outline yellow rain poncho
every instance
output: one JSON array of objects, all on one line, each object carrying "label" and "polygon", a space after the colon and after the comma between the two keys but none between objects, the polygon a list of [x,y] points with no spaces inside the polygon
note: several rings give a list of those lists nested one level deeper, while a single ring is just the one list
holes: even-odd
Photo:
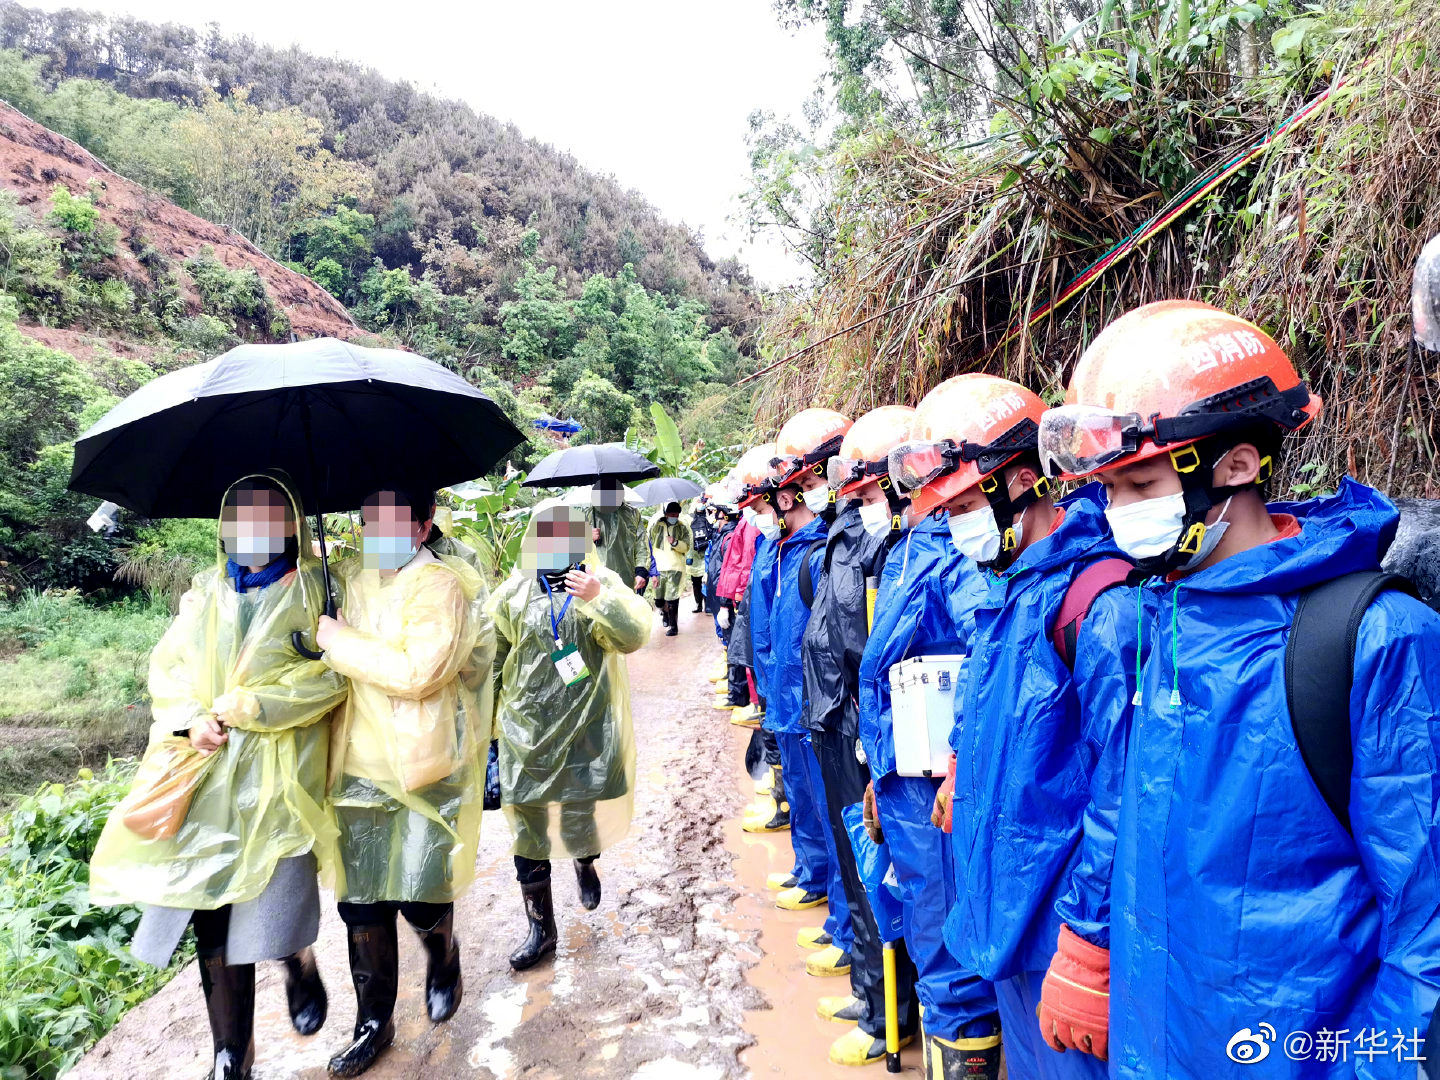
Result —
[{"label": "yellow rain poncho", "polygon": [[637,569],[648,569],[649,554],[646,548],[643,516],[638,508],[627,503],[609,510],[583,504],[580,509],[589,525],[601,530],[601,542],[595,545],[599,564],[610,570],[626,584],[633,584]]},{"label": "yellow rain poncho", "polygon": [[[596,855],[628,833],[633,807],[635,756],[625,655],[648,641],[651,619],[648,605],[617,575],[598,564],[593,549],[586,559],[587,568],[601,580],[601,594],[591,603],[575,598],[561,614],[566,595],[562,586],[549,595],[526,559],[497,590],[490,604],[496,631],[496,729],[503,808],[515,834],[514,854],[535,860]],[[567,687],[550,656],[555,648],[552,614],[563,643],[576,646],[590,676]],[[536,521],[549,503],[537,507],[524,539],[526,549],[536,540]]]},{"label": "yellow rain poncho", "polygon": [[682,514],[673,525],[667,523],[663,513],[653,519],[648,530],[648,539],[653,552],[658,578],[656,586],[656,598],[663,600],[676,600],[683,594],[687,573],[686,559],[693,546],[693,536],[689,525]]},{"label": "yellow rain poncho", "polygon": [[266,477],[286,491],[298,529],[299,566],[272,584],[239,593],[225,571],[227,559],[222,546],[215,566],[198,574],[181,601],[178,614],[150,657],[149,686],[155,719],[150,734],[150,749],[213,712],[227,725],[228,740],[207,759],[204,775],[175,836],[144,840],[124,826],[121,813],[111,813],[91,861],[90,894],[96,904],[135,903],[208,910],[254,898],[264,890],[280,860],[313,851],[324,865],[333,850],[334,828],[323,808],[331,712],[345,695],[345,681],[322,662],[306,660],[292,649],[291,634],[299,629],[310,642],[324,605],[323,583],[305,518],[288,478],[275,474]]},{"label": "yellow rain poncho", "polygon": [[335,567],[346,593],[342,614],[349,626],[340,629],[326,652],[326,663],[351,680],[351,693],[336,725],[331,760],[331,803],[339,833],[339,858],[325,881],[333,886],[337,900],[360,903],[382,901],[450,902],[464,892],[473,878],[482,806],[484,767],[482,747],[488,744],[490,721],[484,687],[489,678],[495,635],[485,608],[488,597],[482,578],[464,559],[422,548],[410,563],[388,578],[353,557]]}]

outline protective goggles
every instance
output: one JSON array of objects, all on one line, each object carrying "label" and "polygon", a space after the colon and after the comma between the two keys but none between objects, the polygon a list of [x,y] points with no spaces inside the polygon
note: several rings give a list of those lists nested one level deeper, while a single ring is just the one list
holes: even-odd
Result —
[{"label": "protective goggles", "polygon": [[1157,446],[1192,442],[1252,421],[1267,420],[1286,430],[1294,430],[1309,417],[1304,410],[1311,397],[1305,382],[1279,392],[1270,376],[1264,376],[1188,405],[1177,416],[1145,418],[1137,413],[1119,413],[1092,405],[1067,405],[1045,411],[1039,426],[1038,451],[1043,471],[1048,474],[1088,475],[1138,451],[1147,439]]},{"label": "protective goggles", "polygon": [[993,472],[1015,456],[1033,447],[1036,429],[1035,421],[1026,417],[989,444],[949,440],[908,442],[897,447],[889,454],[889,474],[893,483],[903,493],[909,494],[959,469],[963,463],[974,463],[982,476]]},{"label": "protective goggles", "polygon": [[843,435],[836,435],[806,454],[780,455],[770,461],[778,479],[777,484],[782,487],[791,482],[807,468],[812,468],[818,476],[826,475],[825,462],[836,454],[843,443]]},{"label": "protective goggles", "polygon": [[826,476],[829,487],[838,492],[847,487],[880,479],[888,475],[889,462],[888,457],[874,461],[868,461],[850,458],[833,457],[828,460]]}]

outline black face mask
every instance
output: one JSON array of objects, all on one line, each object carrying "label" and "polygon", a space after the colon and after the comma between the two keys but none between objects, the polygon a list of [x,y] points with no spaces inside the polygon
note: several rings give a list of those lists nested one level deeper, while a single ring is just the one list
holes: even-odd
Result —
[{"label": "black face mask", "polygon": [[536,572],[538,577],[550,585],[552,589],[563,589],[566,575],[571,571],[579,568],[579,564],[572,564],[565,568],[557,570],[540,570]]}]

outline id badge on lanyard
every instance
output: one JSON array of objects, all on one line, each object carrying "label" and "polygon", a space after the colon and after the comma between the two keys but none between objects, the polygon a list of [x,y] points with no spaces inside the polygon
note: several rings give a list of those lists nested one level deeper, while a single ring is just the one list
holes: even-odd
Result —
[{"label": "id badge on lanyard", "polygon": [[549,656],[563,682],[567,687],[576,685],[589,677],[590,673],[575,644],[564,644],[559,634],[559,626],[573,598],[568,595],[557,616],[554,611],[552,590],[548,582],[542,577],[550,605],[550,617],[552,625],[552,635],[556,648]]}]

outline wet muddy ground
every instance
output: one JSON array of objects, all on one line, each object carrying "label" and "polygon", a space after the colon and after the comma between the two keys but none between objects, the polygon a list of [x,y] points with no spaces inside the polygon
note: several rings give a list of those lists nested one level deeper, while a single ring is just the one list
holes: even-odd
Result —
[{"label": "wet muddy ground", "polygon": [[[403,926],[396,1043],[369,1074],[379,1080],[415,1078],[717,1080],[746,1076],[835,1077],[855,1075],[826,1061],[828,1044],[847,1029],[816,1018],[814,1005],[821,995],[846,993],[849,980],[808,977],[794,934],[824,912],[779,912],[764,885],[766,874],[791,867],[788,833],[753,837],[740,831],[740,814],[754,793],[741,761],[749,733],[728,724],[728,714],[714,710],[707,675],[721,654],[707,617],[685,613],[679,637],[665,638],[657,620],[652,643],[629,659],[639,765],[635,820],[630,836],[599,861],[606,896],[595,913],[579,908],[573,874],[564,862],[554,866],[560,942],[555,959],[525,974],[511,973],[505,960],[522,936],[524,923],[502,816],[486,813],[476,883],[456,907],[466,984],[464,1004],[448,1024],[433,1026],[424,1014],[421,948]],[[135,1009],[68,1075],[78,1079],[177,1080],[206,1076],[209,1032],[193,964],[156,996]],[[330,1055],[347,1042],[355,1013],[342,927],[332,908],[323,923],[316,953],[331,996],[330,1018],[321,1033],[303,1040],[289,1026],[279,965],[262,965],[257,991],[257,1080],[320,1080]],[[905,1052],[906,1073],[919,1074],[919,1050]],[[882,1064],[866,1071],[877,1079],[886,1073]]]}]

